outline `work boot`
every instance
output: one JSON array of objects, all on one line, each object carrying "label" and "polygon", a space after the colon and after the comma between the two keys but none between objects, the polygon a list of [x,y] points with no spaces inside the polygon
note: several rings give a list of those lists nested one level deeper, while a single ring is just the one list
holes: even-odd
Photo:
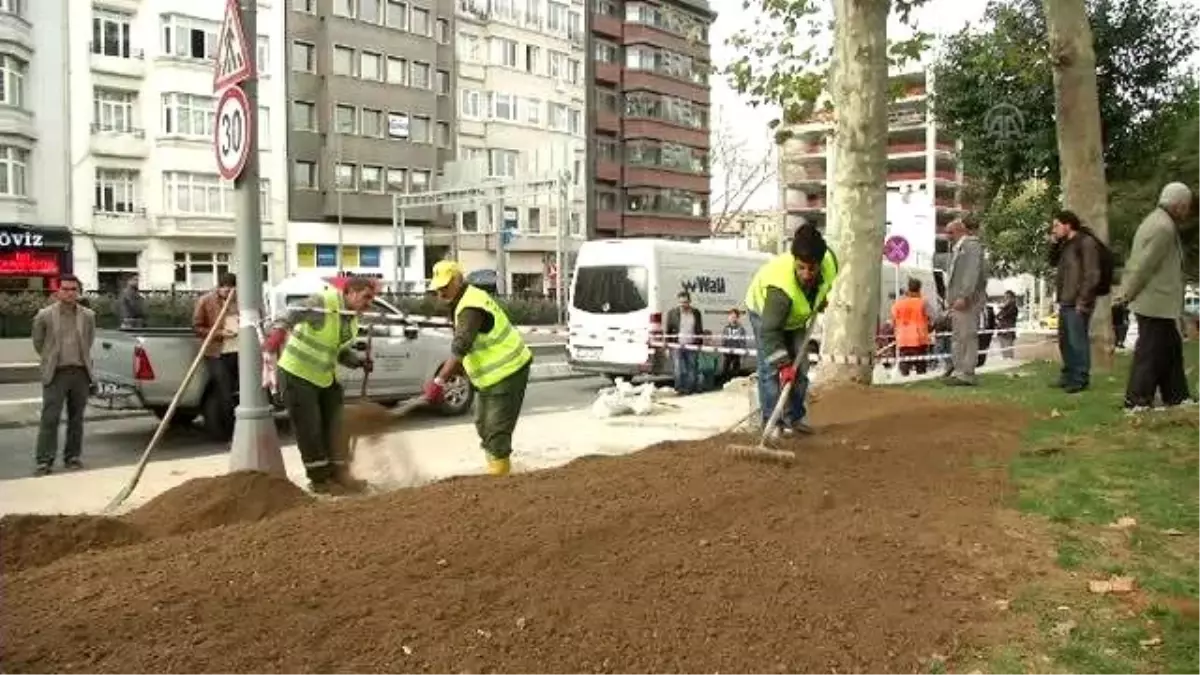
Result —
[{"label": "work boot", "polygon": [[487,460],[487,474],[493,476],[505,476],[509,474],[511,470],[511,461],[507,458],[500,459],[489,456]]},{"label": "work boot", "polygon": [[348,471],[341,472],[336,476],[335,481],[343,490],[347,494],[355,494],[365,492],[369,484],[366,480],[354,478]]},{"label": "work boot", "polygon": [[40,463],[35,467],[34,475],[39,477],[51,475],[53,472],[53,468],[51,464],[47,463]]}]

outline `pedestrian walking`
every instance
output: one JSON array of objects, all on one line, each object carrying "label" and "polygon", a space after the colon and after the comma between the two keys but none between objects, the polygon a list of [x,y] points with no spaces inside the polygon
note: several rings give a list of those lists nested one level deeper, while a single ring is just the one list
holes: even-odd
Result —
[{"label": "pedestrian walking", "polygon": [[978,222],[970,215],[950,222],[947,228],[947,234],[953,243],[947,283],[947,294],[951,327],[951,366],[944,379],[947,384],[959,386],[970,386],[976,383],[975,372],[977,364],[979,347],[979,314],[986,300],[986,289],[988,272],[982,244],[978,238]]},{"label": "pedestrian walking", "polygon": [[487,292],[465,282],[461,267],[454,261],[442,260],[434,265],[430,286],[440,300],[448,305],[454,328],[450,358],[442,365],[434,379],[424,385],[424,396],[429,403],[436,404],[443,399],[445,382],[460,371],[464,372],[477,393],[475,426],[486,458],[488,474],[502,477],[511,471],[512,438],[518,421],[530,378],[533,354],[504,311]]},{"label": "pedestrian walking", "polygon": [[84,416],[94,380],[91,353],[95,332],[95,313],[79,303],[81,288],[79,280],[74,275],[63,275],[60,279],[55,302],[39,311],[33,319],[32,342],[40,360],[42,389],[42,409],[36,445],[36,476],[51,474],[58,451],[58,430],[64,407],[67,416],[65,441],[62,452],[63,464],[66,469],[81,469]]},{"label": "pedestrian walking", "polygon": [[1138,331],[1124,403],[1125,410],[1136,412],[1152,406],[1157,391],[1164,406],[1173,407],[1189,401],[1192,397],[1185,370],[1181,329],[1184,304],[1184,254],[1179,229],[1188,220],[1193,194],[1185,184],[1176,182],[1167,185],[1162,189],[1156,208],[1145,218],[1136,231],[1123,275],[1122,289],[1116,302],[1127,306],[1136,318]]},{"label": "pedestrian walking", "polygon": [[792,382],[791,402],[778,431],[811,434],[814,430],[805,422],[808,378],[799,367],[800,359],[808,358],[808,347],[802,339],[811,320],[826,309],[828,296],[838,273],[837,259],[816,227],[806,223],[795,231],[789,252],[775,256],[756,272],[747,291],[746,303],[755,340],[758,396],[763,425],[767,424],[785,385]]},{"label": "pedestrian walking", "polygon": [[376,283],[369,278],[353,276],[339,279],[337,284],[309,298],[277,319],[263,345],[263,352],[280,355],[277,364],[281,394],[295,433],[297,444],[313,491],[326,493],[357,489],[347,467],[334,451],[341,438],[344,391],[337,377],[337,365],[371,371],[373,367],[372,359],[350,348],[358,336],[359,323],[357,315],[369,308],[376,294]]},{"label": "pedestrian walking", "polygon": [[131,274],[126,278],[124,287],[121,291],[118,304],[121,329],[134,329],[144,327],[146,323],[146,313],[144,299],[139,288],[139,275]]}]

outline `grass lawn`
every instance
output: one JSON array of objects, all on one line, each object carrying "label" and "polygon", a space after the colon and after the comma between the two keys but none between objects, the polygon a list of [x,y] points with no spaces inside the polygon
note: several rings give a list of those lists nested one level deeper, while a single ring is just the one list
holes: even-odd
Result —
[{"label": "grass lawn", "polygon": [[[1043,523],[1056,548],[1056,561],[1066,582],[1030,585],[1010,601],[1012,614],[1037,630],[1016,631],[1006,645],[981,659],[980,669],[991,672],[1200,673],[1197,618],[1200,499],[1198,464],[1200,441],[1197,408],[1128,417],[1120,411],[1130,359],[1119,356],[1111,373],[1093,373],[1092,390],[1072,397],[1048,386],[1057,377],[1058,363],[1035,362],[1014,373],[984,376],[976,388],[952,388],[937,384],[911,385],[949,397],[1011,403],[1032,412],[1022,451],[1008,467],[1015,490],[1011,506]],[[1138,589],[1132,593],[1100,594],[1089,592],[1088,582],[1115,576],[1133,576]],[[1189,382],[1196,386],[1198,352],[1196,342],[1185,344]]]}]

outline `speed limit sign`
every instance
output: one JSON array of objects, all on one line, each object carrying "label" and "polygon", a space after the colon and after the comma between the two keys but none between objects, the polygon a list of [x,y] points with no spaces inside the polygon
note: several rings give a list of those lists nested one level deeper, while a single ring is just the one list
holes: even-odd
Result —
[{"label": "speed limit sign", "polygon": [[248,99],[240,87],[234,86],[225,90],[218,102],[214,124],[214,148],[220,175],[227,180],[235,180],[242,172],[248,159],[254,127]]}]

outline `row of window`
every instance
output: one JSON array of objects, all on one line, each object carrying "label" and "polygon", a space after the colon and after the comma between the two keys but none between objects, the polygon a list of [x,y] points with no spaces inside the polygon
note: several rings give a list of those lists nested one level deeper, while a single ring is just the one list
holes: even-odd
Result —
[{"label": "row of window", "polygon": [[12,146],[0,146],[0,195],[22,197],[28,196],[28,177],[30,154],[28,150]]},{"label": "row of window", "polygon": [[597,109],[622,114],[627,117],[640,117],[657,119],[678,125],[698,129],[707,129],[709,122],[709,111],[707,106],[688,100],[664,94],[643,91],[627,93],[621,96],[611,90],[597,89]]},{"label": "row of window", "polygon": [[639,187],[626,189],[619,197],[617,192],[609,190],[596,190],[594,194],[594,202],[598,211],[624,211],[628,213],[640,213],[697,217],[705,217],[709,216],[707,195],[683,190]]},{"label": "row of window", "polygon": [[459,0],[457,6],[459,13],[477,18],[504,23],[528,30],[541,32],[582,44],[584,40],[583,17],[581,12],[571,8],[568,3],[552,0],[548,0],[543,4],[542,0]]},{"label": "row of window", "polygon": [[654,167],[705,175],[708,171],[708,151],[673,142],[645,139],[628,140],[624,142],[623,153],[620,141],[597,138],[596,145],[598,161],[621,161],[629,165]]},{"label": "row of window", "polygon": [[[230,217],[234,215],[235,204],[232,183],[221,179],[218,175],[175,171],[167,171],[162,174],[164,191],[163,212],[168,213],[222,217]],[[143,210],[141,172],[134,170],[106,168],[96,168],[94,184],[94,212],[112,215],[133,215]],[[260,213],[264,220],[271,221],[270,204],[270,180],[263,179],[260,183]]]},{"label": "row of window", "polygon": [[[212,140],[216,101],[214,96],[179,93],[162,94],[162,120],[161,133],[169,136],[190,138],[196,140]],[[99,131],[119,133],[133,133],[138,131],[138,98],[136,92],[124,90],[100,88],[93,89],[93,123]],[[270,109],[260,106],[257,115],[259,148],[270,146]]]},{"label": "row of window", "polygon": [[625,68],[632,70],[643,70],[699,84],[707,84],[712,67],[709,63],[667,49],[645,45],[633,45],[625,47]]},{"label": "row of window", "polygon": [[[538,206],[532,207],[524,207],[504,206],[504,214],[505,220],[515,219],[515,227],[509,222],[504,223],[504,227],[526,234],[554,233],[559,229],[560,211],[556,208]],[[494,208],[489,206],[479,210],[470,210],[462,212],[459,223],[462,231],[470,233],[492,231],[496,225],[493,221],[494,217]],[[569,211],[568,232],[572,234],[580,234],[582,218],[578,211]]]},{"label": "row of window", "polygon": [[[236,261],[230,253],[217,252],[179,251],[174,253],[174,276],[175,288],[182,290],[207,290],[215,287],[221,276],[233,271],[233,265]],[[262,281],[268,285],[271,280],[270,270],[271,262],[269,254],[262,254]],[[131,270],[122,270],[122,272],[138,271],[136,267]]]},{"label": "row of window", "polygon": [[[387,193],[422,192],[431,190],[432,172],[427,169],[411,169],[370,165],[358,165],[350,163],[336,163],[334,170],[334,188],[340,191],[382,194]],[[292,173],[293,187],[303,190],[321,190],[319,163],[314,161],[298,160],[293,162]]]},{"label": "row of window", "polygon": [[[216,61],[220,23],[206,20],[172,14],[165,14],[161,16],[162,39],[160,47],[162,56],[194,60],[205,63]],[[91,50],[92,54],[121,58],[140,58],[140,52],[132,48],[132,24],[134,19],[133,14],[104,9],[94,9],[92,16],[92,33]],[[257,66],[260,73],[269,72],[269,39],[260,36],[257,41]]]},{"label": "row of window", "polygon": [[[439,43],[448,44],[450,40],[450,21],[444,18],[434,18],[428,9],[412,6],[407,2],[400,0],[333,0],[333,15],[408,32],[425,37],[434,37]],[[318,0],[291,0],[291,6],[294,11],[312,14],[316,14]]]},{"label": "row of window", "polygon": [[636,23],[650,26],[694,42],[707,43],[708,23],[673,7],[634,2],[628,2],[625,7],[625,22]]},{"label": "row of window", "polygon": [[485,119],[526,124],[540,127],[545,126],[552,130],[578,135],[583,135],[583,112],[581,108],[555,102],[544,102],[539,98],[523,97],[505,93],[464,89],[460,91],[460,105],[459,114],[464,119]]},{"label": "row of window", "polygon": [[[449,95],[451,90],[450,72],[443,70],[435,70],[431,64],[367,50],[357,50],[346,46],[336,45],[333,50],[332,67],[334,75],[423,89],[432,89],[440,95]],[[316,47],[310,43],[295,40],[292,45],[292,67],[295,71],[316,73]]]},{"label": "row of window", "polygon": [[[336,134],[357,135],[374,138],[385,138],[408,141],[414,143],[433,143],[441,147],[451,147],[450,125],[446,122],[433,122],[430,117],[393,111],[387,112],[382,110],[343,104],[334,104],[333,129]],[[320,132],[316,103],[304,101],[292,101],[292,127],[299,131]]]},{"label": "row of window", "polygon": [[[483,38],[465,31],[459,31],[456,46],[458,60],[469,63],[483,63],[520,70],[535,75],[548,77],[559,81],[577,84],[581,81],[583,68],[581,59],[571,57],[568,53],[546,48],[543,60],[543,47],[532,44],[525,44],[509,38],[495,37]],[[487,53],[482,51],[486,43]]]},{"label": "row of window", "polygon": [[25,90],[29,64],[24,60],[13,55],[0,55],[0,104],[21,108],[25,108]]}]

